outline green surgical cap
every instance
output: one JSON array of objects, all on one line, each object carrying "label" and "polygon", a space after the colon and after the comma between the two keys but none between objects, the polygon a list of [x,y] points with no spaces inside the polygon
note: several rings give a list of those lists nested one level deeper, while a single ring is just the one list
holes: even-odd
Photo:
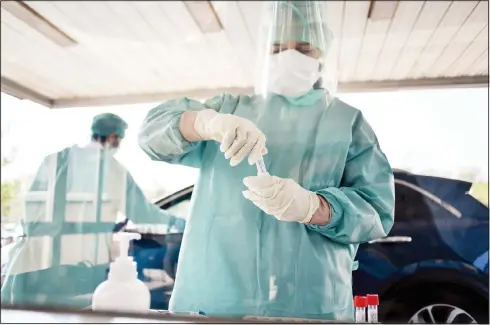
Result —
[{"label": "green surgical cap", "polygon": [[122,138],[125,136],[125,131],[127,128],[127,124],[122,118],[117,115],[110,113],[105,113],[97,115],[93,118],[91,129],[92,134],[102,136],[108,136],[113,133]]},{"label": "green surgical cap", "polygon": [[325,4],[320,1],[277,1],[270,5],[273,5],[272,16],[273,25],[272,32],[272,38],[273,42],[284,42],[288,41],[309,43],[324,52],[328,49],[333,36],[325,21]]}]

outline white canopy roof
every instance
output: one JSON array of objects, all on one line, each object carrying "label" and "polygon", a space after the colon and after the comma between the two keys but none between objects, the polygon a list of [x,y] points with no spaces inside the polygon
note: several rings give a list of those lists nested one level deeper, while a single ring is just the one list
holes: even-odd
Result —
[{"label": "white canopy roof", "polygon": [[[260,13],[263,2],[259,1],[1,1],[1,81],[2,91],[17,97],[29,99],[50,107],[62,107],[121,104],[155,101],[182,96],[205,98],[226,91],[237,93],[251,93]],[[332,1],[329,21],[340,44],[338,54],[340,91],[361,91],[449,86],[488,86],[488,1],[349,1]]]}]

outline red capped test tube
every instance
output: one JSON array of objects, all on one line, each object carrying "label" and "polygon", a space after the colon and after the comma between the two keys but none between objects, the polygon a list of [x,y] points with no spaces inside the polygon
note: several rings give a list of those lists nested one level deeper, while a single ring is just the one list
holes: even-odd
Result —
[{"label": "red capped test tube", "polygon": [[367,300],[367,317],[368,323],[378,323],[378,311],[379,299],[378,295],[374,294],[370,294],[366,296]]},{"label": "red capped test tube", "polygon": [[355,322],[358,323],[365,323],[366,321],[366,316],[367,298],[364,296],[356,296],[354,297],[355,317]]}]

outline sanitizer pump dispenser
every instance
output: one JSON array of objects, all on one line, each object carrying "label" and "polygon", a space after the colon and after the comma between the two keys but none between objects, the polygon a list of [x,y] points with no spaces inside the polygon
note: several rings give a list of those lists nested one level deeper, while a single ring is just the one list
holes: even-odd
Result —
[{"label": "sanitizer pump dispenser", "polygon": [[144,283],[137,278],[137,267],[132,257],[128,256],[129,245],[131,240],[141,238],[141,234],[121,232],[114,235],[114,238],[119,241],[120,252],[120,256],[116,258],[114,262],[110,264],[108,279],[99,285],[94,292],[92,302],[92,310],[105,311],[111,311],[141,313],[148,313],[150,306],[150,294],[149,290]]}]

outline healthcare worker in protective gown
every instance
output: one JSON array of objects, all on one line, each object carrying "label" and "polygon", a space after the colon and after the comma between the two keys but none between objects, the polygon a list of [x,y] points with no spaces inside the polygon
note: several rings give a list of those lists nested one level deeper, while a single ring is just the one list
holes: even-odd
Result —
[{"label": "healthcare worker in protective gown", "polygon": [[[268,12],[262,28],[265,41],[259,47],[263,57],[259,62],[261,77],[254,96],[221,95],[202,102],[186,98],[168,101],[151,110],[146,117],[139,133],[139,145],[154,160],[200,168],[200,174],[193,193],[190,215],[185,229],[174,291],[170,303],[170,309],[176,311],[203,311],[207,314],[225,316],[270,316],[353,320],[352,274],[356,252],[360,243],[386,236],[394,223],[394,179],[391,168],[373,131],[360,111],[336,98],[330,86],[334,72],[328,69],[328,55],[333,39],[325,18],[327,2],[293,1],[289,2],[267,2]],[[254,164],[262,155],[268,174],[257,174]]]},{"label": "healthcare worker in protective gown", "polygon": [[117,115],[106,113],[94,117],[92,125],[92,142],[84,147],[75,145],[50,155],[44,159],[25,198],[25,215],[23,224],[24,238],[11,250],[7,272],[1,291],[2,304],[62,306],[78,308],[90,306],[91,296],[97,285],[106,279],[109,261],[116,256],[109,256],[112,233],[116,225],[117,219],[126,217],[134,223],[168,223],[173,221],[173,217],[162,211],[146,199],[143,193],[131,176],[113,156],[125,134],[126,122]]}]

